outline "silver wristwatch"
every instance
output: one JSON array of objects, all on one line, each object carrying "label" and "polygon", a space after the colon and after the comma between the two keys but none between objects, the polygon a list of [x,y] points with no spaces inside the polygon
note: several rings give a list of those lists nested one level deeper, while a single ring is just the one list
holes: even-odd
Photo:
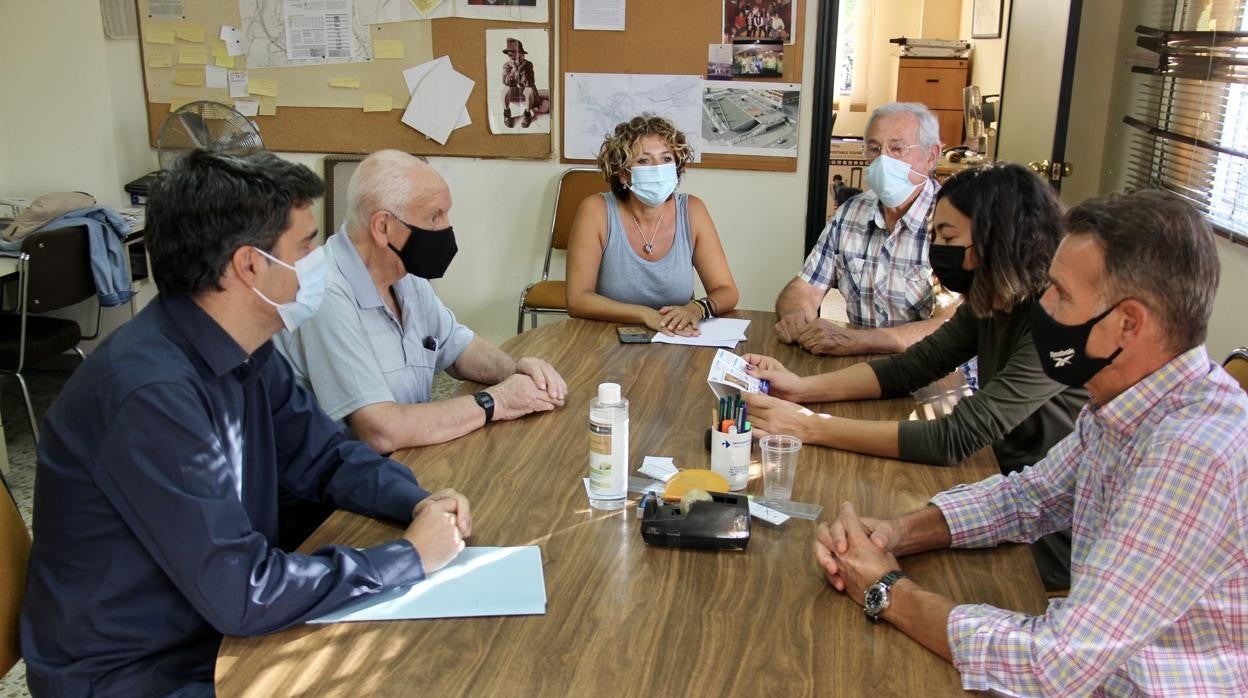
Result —
[{"label": "silver wristwatch", "polygon": [[868,620],[878,624],[881,620],[879,616],[890,607],[890,587],[905,576],[901,570],[893,570],[886,574],[864,591],[864,612]]}]

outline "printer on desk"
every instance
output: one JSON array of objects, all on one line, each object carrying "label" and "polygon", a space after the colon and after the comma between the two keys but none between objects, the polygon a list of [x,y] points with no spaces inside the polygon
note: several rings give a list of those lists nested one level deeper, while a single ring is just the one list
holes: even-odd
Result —
[{"label": "printer on desk", "polygon": [[130,195],[130,202],[132,206],[145,206],[150,189],[155,182],[159,173],[158,171],[154,171],[125,185],[122,189]]}]

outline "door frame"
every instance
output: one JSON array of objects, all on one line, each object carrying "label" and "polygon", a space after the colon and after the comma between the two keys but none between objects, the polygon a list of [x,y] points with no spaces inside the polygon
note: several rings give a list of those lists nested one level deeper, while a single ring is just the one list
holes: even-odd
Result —
[{"label": "door frame", "polygon": [[824,0],[818,3],[819,8],[816,23],[816,40],[812,110],[811,144],[808,168],[808,187],[803,260],[814,247],[826,223],[830,154],[830,143],[836,115],[833,107],[822,108],[823,105],[834,105],[836,100],[835,85],[835,63],[839,16],[839,0]]},{"label": "door frame", "polygon": [[[1046,156],[1051,162],[1066,162],[1065,154],[1070,115],[1070,109],[1073,91],[1083,0],[1070,0],[1070,5],[1063,54],[1063,63],[1059,87],[1052,148]],[[1002,86],[999,104],[998,124],[1002,123],[1002,115],[1008,106],[1005,77],[1009,72],[1010,44],[1009,37],[1015,31],[1016,25],[1014,15],[1019,2],[1025,0],[1012,0],[1010,10],[1010,21],[1006,39],[1006,47],[1002,64]],[[1061,189],[1061,179],[1053,180],[1045,177],[1058,193]],[[998,138],[994,147],[993,160],[997,159],[1000,139]]]}]

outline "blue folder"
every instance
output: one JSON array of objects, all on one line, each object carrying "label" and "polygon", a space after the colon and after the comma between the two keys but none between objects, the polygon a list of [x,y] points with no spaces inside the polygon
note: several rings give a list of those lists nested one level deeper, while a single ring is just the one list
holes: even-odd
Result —
[{"label": "blue folder", "polygon": [[415,585],[391,589],[367,596],[327,615],[308,621],[314,623],[514,615],[540,615],[545,613],[546,598],[540,549],[536,546],[516,547],[468,547],[449,564]]}]

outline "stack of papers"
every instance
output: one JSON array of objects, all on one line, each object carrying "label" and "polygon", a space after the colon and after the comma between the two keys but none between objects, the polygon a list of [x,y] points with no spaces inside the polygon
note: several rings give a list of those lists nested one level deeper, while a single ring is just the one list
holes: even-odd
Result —
[{"label": "stack of papers", "polygon": [[405,124],[423,133],[444,146],[453,130],[471,123],[466,104],[475,82],[454,69],[448,56],[444,56],[402,71],[411,98],[401,120]]},{"label": "stack of papers", "polygon": [[467,547],[449,564],[415,585],[392,589],[367,596],[337,611],[309,621],[315,624],[340,622],[515,615],[541,615],[545,613],[546,597],[540,550],[537,546],[516,547]]},{"label": "stack of papers", "polygon": [[658,332],[651,338],[651,343],[662,343],[691,346],[703,346],[729,348],[735,348],[738,343],[746,339],[745,331],[749,324],[750,320],[727,318],[715,318],[704,321],[699,325],[700,335],[695,337],[670,336]]}]

